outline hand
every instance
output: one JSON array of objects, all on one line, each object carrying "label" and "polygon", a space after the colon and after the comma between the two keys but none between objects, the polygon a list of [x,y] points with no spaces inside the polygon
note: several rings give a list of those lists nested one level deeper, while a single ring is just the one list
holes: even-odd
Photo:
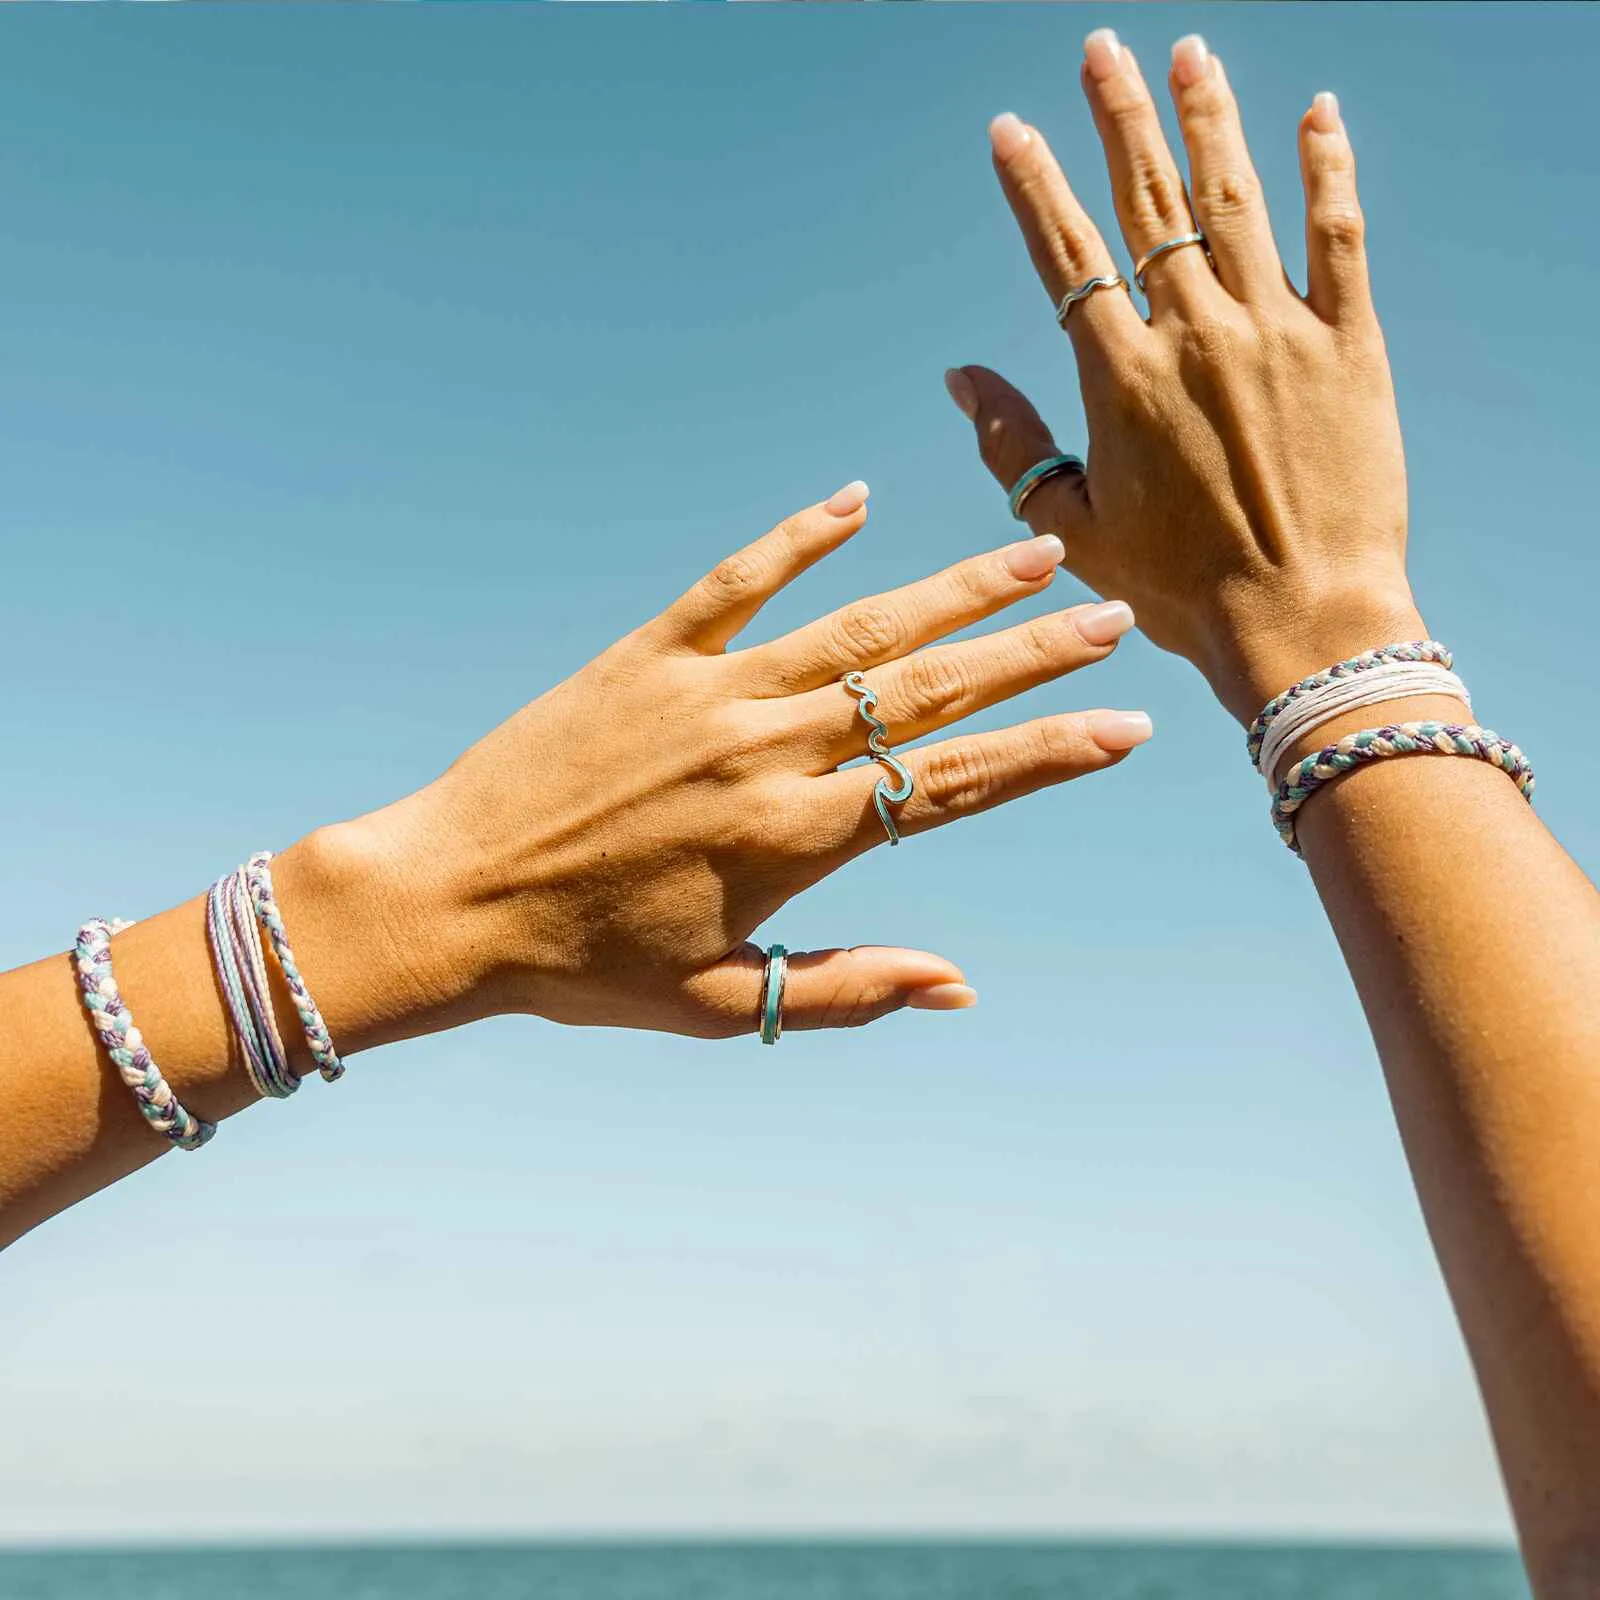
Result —
[{"label": "hand", "polygon": [[[1403,454],[1385,348],[1370,296],[1351,148],[1332,95],[1319,95],[1298,129],[1307,211],[1308,285],[1304,297],[1286,279],[1223,65],[1196,36],[1175,45],[1170,85],[1188,154],[1192,182],[1187,194],[1133,53],[1102,29],[1087,40],[1082,81],[1105,149],[1123,238],[1135,261],[1160,242],[1202,228],[1216,268],[1197,246],[1163,253],[1147,269],[1150,319],[1141,319],[1127,291],[1097,290],[1067,314],[1088,423],[1087,475],[1048,479],[1025,505],[1032,529],[1062,537],[1068,567],[1099,593],[1127,597],[1154,642],[1191,659],[1242,722],[1297,678],[1365,647],[1424,634],[1405,576],[1406,492]],[[996,170],[1052,303],[1089,278],[1119,270],[1037,130],[1005,114],[990,129]],[[982,457],[1005,488],[1057,446],[1031,403],[996,373],[971,365],[948,374],[952,396],[976,425]]]},{"label": "hand", "polygon": [[[359,823],[366,855],[399,863],[413,877],[404,924],[422,929],[396,964],[415,973],[434,1026],[493,1011],[530,1011],[560,1021],[717,1036],[755,1031],[764,955],[748,936],[790,898],[887,837],[872,802],[880,768],[839,764],[865,755],[867,729],[839,679],[851,669],[865,672],[896,747],[1106,656],[1134,620],[1126,605],[1081,606],[959,644],[920,648],[1048,587],[1061,554],[1057,540],[1030,540],[972,559],[908,587],[854,604],[770,643],[732,652],[726,648],[769,598],[865,525],[867,487],[857,484],[798,514],[717,567],[667,610],[491,733],[426,790]],[[916,783],[897,820],[907,837],[1117,762],[1151,730],[1142,713],[1069,714],[900,752]],[[868,947],[792,957],[784,1007],[787,1029],[854,1025],[905,1005],[952,1009],[974,999],[952,963],[918,951]]]}]

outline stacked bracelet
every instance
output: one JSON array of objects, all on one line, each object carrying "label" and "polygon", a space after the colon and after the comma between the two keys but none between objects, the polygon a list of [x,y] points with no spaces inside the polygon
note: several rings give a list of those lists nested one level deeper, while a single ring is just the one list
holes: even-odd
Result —
[{"label": "stacked bracelet", "polygon": [[1370,650],[1337,663],[1294,684],[1270,700],[1251,725],[1247,735],[1247,750],[1253,765],[1260,767],[1263,743],[1272,724],[1285,710],[1304,697],[1338,682],[1395,663],[1436,663],[1447,671],[1453,666],[1453,656],[1447,647],[1432,639],[1390,644]]},{"label": "stacked bracelet", "polygon": [[195,1150],[215,1134],[215,1125],[196,1118],[182,1106],[156,1064],[121,997],[113,973],[110,946],[113,933],[122,929],[96,917],[80,927],[75,944],[74,957],[80,991],[95,1031],[150,1126],[181,1149]]},{"label": "stacked bracelet", "polygon": [[269,938],[303,1026],[310,1052],[324,1079],[333,1083],[343,1074],[344,1069],[320,1012],[312,999],[294,958],[283,921],[275,902],[269,866],[270,852],[260,852],[251,857],[243,870],[257,919]]},{"label": "stacked bracelet", "polygon": [[1531,765],[1518,747],[1492,731],[1478,726],[1422,721],[1381,727],[1354,733],[1295,764],[1278,788],[1272,805],[1272,819],[1282,841],[1298,855],[1300,851],[1295,837],[1296,813],[1311,794],[1360,765],[1391,757],[1418,754],[1462,755],[1489,762],[1513,778],[1524,797],[1531,801],[1536,783]]},{"label": "stacked bracelet", "polygon": [[207,928],[216,971],[249,1080],[261,1097],[286,1098],[298,1089],[300,1080],[291,1068],[273,1010],[268,977],[245,868],[241,867],[214,883],[207,900]]}]

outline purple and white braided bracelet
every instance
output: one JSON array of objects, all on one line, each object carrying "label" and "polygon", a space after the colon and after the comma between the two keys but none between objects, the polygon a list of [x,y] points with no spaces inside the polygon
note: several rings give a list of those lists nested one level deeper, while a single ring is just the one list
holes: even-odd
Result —
[{"label": "purple and white braided bracelet", "polygon": [[1269,701],[1252,723],[1247,734],[1247,750],[1252,764],[1259,767],[1262,743],[1271,724],[1285,708],[1308,693],[1382,665],[1399,662],[1425,662],[1436,663],[1448,670],[1453,666],[1453,655],[1447,647],[1433,639],[1394,643],[1372,649],[1337,663],[1304,679],[1281,692]]},{"label": "purple and white braided bracelet", "polygon": [[151,1128],[184,1150],[198,1149],[216,1132],[216,1125],[197,1118],[182,1106],[157,1066],[122,999],[113,974],[110,949],[111,937],[128,924],[113,924],[95,917],[79,928],[73,957],[81,995],[96,1033]]},{"label": "purple and white braided bracelet", "polygon": [[1427,721],[1388,725],[1353,733],[1292,766],[1277,790],[1270,815],[1281,840],[1297,855],[1301,854],[1295,835],[1297,812],[1311,794],[1363,764],[1395,756],[1440,754],[1468,756],[1488,762],[1512,777],[1525,799],[1531,801],[1536,783],[1531,765],[1518,746],[1482,726]]},{"label": "purple and white braided bracelet", "polygon": [[259,852],[251,857],[245,867],[246,880],[260,925],[266,931],[301,1020],[310,1052],[323,1078],[329,1082],[335,1081],[344,1073],[344,1067],[334,1047],[323,1017],[312,999],[294,958],[283,921],[275,901],[269,866],[271,852]]}]

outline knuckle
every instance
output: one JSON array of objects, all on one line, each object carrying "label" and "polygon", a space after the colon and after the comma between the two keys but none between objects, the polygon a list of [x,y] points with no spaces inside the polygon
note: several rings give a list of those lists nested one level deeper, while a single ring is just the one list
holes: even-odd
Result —
[{"label": "knuckle", "polygon": [[969,675],[959,661],[946,652],[932,651],[909,657],[906,670],[906,695],[912,715],[941,715],[963,704],[969,693]]},{"label": "knuckle", "polygon": [[992,761],[980,746],[962,743],[953,745],[939,751],[929,759],[922,780],[924,794],[932,805],[946,812],[959,813],[980,808],[996,789],[996,775]]},{"label": "knuckle", "polygon": [[1058,718],[1047,719],[1036,726],[1034,737],[1034,753],[1037,764],[1041,770],[1058,770],[1081,766],[1088,739],[1080,718]]},{"label": "knuckle", "polygon": [[742,778],[769,765],[773,760],[771,727],[749,708],[741,705],[726,709],[712,721],[710,745],[712,769],[726,776]]},{"label": "knuckle", "polygon": [[1173,228],[1187,220],[1188,210],[1182,186],[1175,174],[1155,152],[1143,151],[1136,154],[1131,163],[1124,196],[1127,207],[1135,217],[1164,228]]},{"label": "knuckle", "polygon": [[1195,195],[1196,205],[1213,229],[1225,229],[1253,216],[1260,207],[1262,195],[1260,184],[1254,173],[1244,168],[1225,168],[1205,174],[1197,183]]},{"label": "knuckle", "polygon": [[1355,254],[1362,249],[1365,239],[1365,219],[1353,198],[1342,202],[1325,203],[1317,208],[1310,217],[1310,227],[1317,244],[1327,252],[1339,254]]},{"label": "knuckle", "polygon": [[1026,671],[1055,671],[1067,653],[1069,644],[1075,642],[1081,646],[1085,643],[1072,624],[1064,628],[1059,618],[1045,617],[1034,620],[1017,630],[1016,641],[1020,666]]},{"label": "knuckle", "polygon": [[905,630],[896,613],[886,604],[867,603],[847,609],[841,613],[836,624],[839,643],[847,657],[891,657],[898,654]]},{"label": "knuckle", "polygon": [[759,588],[762,574],[761,564],[747,552],[738,552],[722,559],[707,575],[704,583],[713,594],[726,599],[737,599],[747,595]]},{"label": "knuckle", "polygon": [[862,1027],[877,1019],[883,1012],[883,1002],[879,997],[848,986],[844,979],[839,979],[823,1008],[821,1022],[828,1029],[846,1029]]}]

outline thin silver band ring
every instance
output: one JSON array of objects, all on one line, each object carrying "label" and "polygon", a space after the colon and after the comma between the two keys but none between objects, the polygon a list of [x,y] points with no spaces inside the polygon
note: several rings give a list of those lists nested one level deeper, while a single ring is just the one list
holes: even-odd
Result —
[{"label": "thin silver band ring", "polygon": [[1147,267],[1159,257],[1171,251],[1192,245],[1197,245],[1206,248],[1209,260],[1209,250],[1204,232],[1192,231],[1159,243],[1138,259],[1134,269],[1134,279],[1142,293],[1146,291],[1145,276]]}]

